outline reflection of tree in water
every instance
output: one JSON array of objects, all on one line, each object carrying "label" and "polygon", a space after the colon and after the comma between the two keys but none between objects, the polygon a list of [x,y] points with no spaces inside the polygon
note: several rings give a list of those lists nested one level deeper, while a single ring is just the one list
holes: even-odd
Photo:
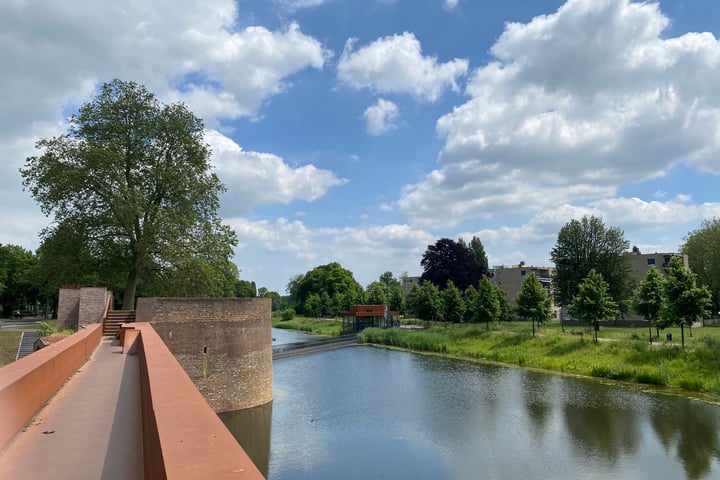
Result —
[{"label": "reflection of tree in water", "polygon": [[590,394],[581,399],[575,399],[567,402],[564,406],[564,414],[567,430],[576,441],[575,446],[581,452],[592,455],[602,455],[614,464],[621,454],[633,454],[637,451],[640,435],[638,412],[618,401],[616,394],[618,390],[609,390],[598,385]]},{"label": "reflection of tree in water", "polygon": [[720,444],[717,431],[718,425],[717,407],[711,406],[685,399],[679,398],[675,401],[672,409],[651,409],[651,424],[659,440],[668,454],[675,448],[677,457],[682,462],[688,479],[695,479],[704,478],[710,472],[712,459],[720,459]]},{"label": "reflection of tree in water", "polygon": [[553,410],[552,397],[549,393],[552,378],[547,375],[541,374],[534,372],[524,372],[526,373],[523,379],[523,387],[521,390],[526,410],[527,416],[530,420],[536,440],[541,439],[545,431],[548,419],[550,418]]}]

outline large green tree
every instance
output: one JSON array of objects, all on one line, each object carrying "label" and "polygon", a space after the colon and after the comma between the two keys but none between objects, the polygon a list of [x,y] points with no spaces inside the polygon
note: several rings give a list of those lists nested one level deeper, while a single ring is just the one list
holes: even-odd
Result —
[{"label": "large green tree", "polygon": [[658,327],[657,323],[660,316],[663,294],[664,276],[653,264],[648,270],[644,279],[640,282],[635,294],[633,301],[633,308],[635,312],[641,315],[648,321],[649,337],[649,342],[652,343],[652,327],[654,323]]},{"label": "large green tree", "polygon": [[473,236],[468,246],[470,252],[476,263],[480,268],[483,274],[487,273],[489,266],[488,259],[483,245],[479,238],[475,236]]},{"label": "large green tree", "polygon": [[[579,290],[570,305],[570,311],[573,316],[579,320],[590,324],[594,324],[600,321],[613,319],[618,311],[618,305],[609,293],[608,285],[600,273],[596,272],[593,268],[579,286]],[[595,340],[597,343],[597,326],[595,329]]]},{"label": "large green tree", "polygon": [[554,297],[557,304],[563,306],[569,306],[579,291],[580,285],[593,269],[600,274],[609,286],[609,292],[614,301],[620,305],[631,296],[632,277],[630,264],[625,255],[629,245],[622,231],[615,227],[606,228],[601,218],[584,216],[581,220],[573,219],[560,229],[556,243],[551,252],[551,259],[556,266],[552,277]]},{"label": "large green tree", "polygon": [[711,220],[704,220],[700,228],[689,233],[684,244],[681,248],[681,253],[687,254],[690,269],[695,274],[699,284],[707,286],[712,294],[713,312],[720,312],[720,219],[715,218]]},{"label": "large green tree", "polygon": [[20,246],[10,244],[6,245],[0,244],[0,315],[10,316],[14,310],[34,310],[40,296],[40,280],[37,274],[38,259],[32,252]]},{"label": "large green tree", "polygon": [[527,319],[531,319],[532,325],[533,337],[535,334],[535,323],[543,324],[551,318],[552,314],[551,301],[547,291],[544,287],[535,273],[533,271],[523,279],[520,291],[517,296],[517,311],[518,315]]},{"label": "large green tree", "polygon": [[[132,82],[115,80],[103,85],[95,98],[82,106],[77,114],[71,116],[67,133],[58,137],[41,139],[36,145],[42,154],[28,158],[21,172],[25,186],[39,203],[43,212],[53,218],[53,224],[42,233],[45,239],[71,232],[80,238],[87,252],[99,263],[108,262],[124,276],[123,309],[133,309],[139,283],[148,277],[159,274],[183,274],[188,258],[196,258],[191,271],[195,274],[216,268],[225,268],[236,240],[233,231],[221,222],[217,214],[220,194],[225,187],[211,170],[210,151],[204,140],[204,126],[183,103],[164,105],[145,87]],[[214,274],[206,278],[195,278],[194,282],[212,281]]]},{"label": "large green tree", "polygon": [[[364,290],[354,278],[352,272],[344,268],[337,261],[316,267],[304,274],[293,277],[288,285],[288,290],[295,303],[295,308],[305,313],[306,301],[311,294],[317,294],[321,301],[321,313],[332,314],[336,309],[346,310],[350,305],[364,303]],[[330,302],[342,301],[343,305],[331,305]]]},{"label": "large green tree", "polygon": [[662,315],[668,323],[681,326],[681,334],[682,344],[684,348],[684,326],[691,327],[693,323],[706,314],[711,305],[711,295],[709,290],[705,285],[697,286],[695,275],[686,268],[679,257],[671,257],[666,279],[663,285],[663,296]]}]

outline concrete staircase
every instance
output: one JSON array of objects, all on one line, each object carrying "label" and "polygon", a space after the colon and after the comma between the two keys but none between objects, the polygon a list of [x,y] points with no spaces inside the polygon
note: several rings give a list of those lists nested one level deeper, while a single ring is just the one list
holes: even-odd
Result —
[{"label": "concrete staircase", "polygon": [[121,324],[133,322],[135,321],[135,310],[109,310],[103,321],[103,335],[107,335],[114,336],[118,334],[120,329]]},{"label": "concrete staircase", "polygon": [[34,331],[27,331],[22,333],[20,344],[16,356],[16,360],[24,357],[32,353],[33,351],[34,342],[39,338],[38,333]]}]

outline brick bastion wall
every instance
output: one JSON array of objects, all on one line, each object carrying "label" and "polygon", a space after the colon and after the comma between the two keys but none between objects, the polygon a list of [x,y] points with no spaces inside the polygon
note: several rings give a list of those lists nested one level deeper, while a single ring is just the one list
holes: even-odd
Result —
[{"label": "brick bastion wall", "polygon": [[137,298],[136,321],[151,323],[154,328],[208,402],[216,412],[227,412],[265,404],[272,400],[271,298]]}]

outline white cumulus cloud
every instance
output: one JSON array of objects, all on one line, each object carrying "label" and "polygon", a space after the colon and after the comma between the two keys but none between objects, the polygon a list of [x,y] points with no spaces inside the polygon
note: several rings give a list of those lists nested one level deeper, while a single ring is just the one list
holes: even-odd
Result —
[{"label": "white cumulus cloud", "polygon": [[615,195],[619,185],[646,180],[666,174],[674,166],[682,162],[696,169],[720,175],[720,43],[711,33],[692,33],[669,38],[663,33],[669,22],[656,3],[636,3],[625,0],[570,0],[554,14],[536,17],[528,23],[509,23],[491,50],[495,60],[473,72],[466,90],[471,99],[437,120],[437,131],[447,140],[439,158],[439,167],[418,184],[406,187],[397,205],[412,219],[422,225],[458,223],[465,219],[504,212],[531,213],[565,203],[598,201]]},{"label": "white cumulus cloud", "polygon": [[337,177],[333,172],[310,165],[291,167],[278,156],[268,153],[245,151],[231,139],[216,131],[207,131],[206,138],[212,150],[212,159],[216,172],[228,189],[223,204],[229,211],[245,213],[253,206],[258,205],[277,203],[287,204],[295,200],[311,202],[323,196],[330,188],[348,183],[346,179]]},{"label": "white cumulus cloud", "polygon": [[372,135],[379,135],[397,127],[395,121],[399,115],[399,111],[397,106],[394,102],[380,98],[377,102],[366,109],[363,115],[365,119],[367,132]]},{"label": "white cumulus cloud", "polygon": [[356,89],[368,88],[381,93],[409,93],[422,100],[433,102],[438,99],[447,88],[458,91],[458,79],[466,74],[468,67],[468,60],[457,58],[441,64],[435,56],[423,56],[420,42],[413,33],[405,32],[403,34],[384,37],[355,50],[356,38],[347,41],[338,65],[338,76],[341,81]]}]

